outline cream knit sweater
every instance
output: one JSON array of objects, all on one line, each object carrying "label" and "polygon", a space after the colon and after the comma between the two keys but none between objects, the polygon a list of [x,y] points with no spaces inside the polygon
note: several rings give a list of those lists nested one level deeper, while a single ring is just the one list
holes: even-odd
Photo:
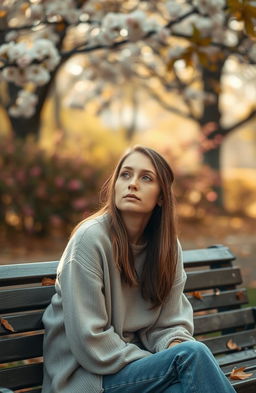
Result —
[{"label": "cream knit sweater", "polygon": [[[102,393],[102,376],[115,373],[131,362],[167,348],[169,343],[176,338],[184,340],[193,340],[193,326],[192,307],[183,293],[186,276],[183,268],[180,244],[178,267],[174,285],[167,300],[163,306],[150,310],[150,304],[141,297],[139,288],[131,288],[121,283],[120,275],[114,264],[110,239],[108,232],[108,215],[106,214],[82,224],[70,240],[63,254],[57,270],[56,293],[53,297],[43,316],[43,322],[46,330],[44,342],[44,377],[42,393]],[[146,256],[145,246],[133,246],[136,268],[139,275]]]}]

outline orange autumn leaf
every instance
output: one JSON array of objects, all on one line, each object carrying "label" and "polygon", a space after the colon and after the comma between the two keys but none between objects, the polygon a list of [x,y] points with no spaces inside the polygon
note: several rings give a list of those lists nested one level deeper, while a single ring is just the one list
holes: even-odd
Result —
[{"label": "orange autumn leaf", "polygon": [[230,379],[237,380],[243,380],[248,378],[252,376],[254,374],[252,373],[246,373],[243,371],[247,368],[246,367],[243,367],[239,368],[233,368],[230,375]]},{"label": "orange autumn leaf", "polygon": [[15,332],[14,328],[12,326],[6,319],[2,318],[0,318],[0,324],[7,330],[13,332]]},{"label": "orange autumn leaf", "polygon": [[50,278],[46,277],[44,277],[41,282],[42,286],[50,286],[55,284],[55,279]]},{"label": "orange autumn leaf", "polygon": [[241,291],[240,291],[236,293],[236,298],[239,300],[244,300],[245,298],[244,293]]},{"label": "orange autumn leaf", "polygon": [[191,292],[191,295],[196,298],[202,300],[203,298],[203,297],[200,291],[195,291]]},{"label": "orange autumn leaf", "polygon": [[227,348],[231,350],[236,350],[240,351],[241,350],[241,346],[240,348],[232,339],[229,339],[226,344]]}]

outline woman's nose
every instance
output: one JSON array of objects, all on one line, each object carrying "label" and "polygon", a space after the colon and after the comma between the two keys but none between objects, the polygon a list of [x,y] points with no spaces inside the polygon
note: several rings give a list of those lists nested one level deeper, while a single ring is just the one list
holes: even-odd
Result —
[{"label": "woman's nose", "polygon": [[131,188],[131,190],[133,189],[137,189],[137,179],[136,181],[135,177],[132,177],[128,186],[129,191]]}]

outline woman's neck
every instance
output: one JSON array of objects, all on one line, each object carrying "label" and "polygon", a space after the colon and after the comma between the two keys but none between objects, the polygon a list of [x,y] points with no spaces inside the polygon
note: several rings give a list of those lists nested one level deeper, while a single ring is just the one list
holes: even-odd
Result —
[{"label": "woman's neck", "polygon": [[142,244],[143,242],[143,236],[144,230],[148,222],[149,218],[148,216],[134,215],[130,213],[130,212],[126,214],[127,213],[122,212],[121,215],[128,233],[129,240],[131,244]]}]

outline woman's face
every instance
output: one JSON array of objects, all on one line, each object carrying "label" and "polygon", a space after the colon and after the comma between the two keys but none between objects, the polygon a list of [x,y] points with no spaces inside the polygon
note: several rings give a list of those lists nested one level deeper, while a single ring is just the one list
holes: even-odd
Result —
[{"label": "woman's face", "polygon": [[118,209],[122,212],[138,213],[144,215],[150,215],[158,202],[160,198],[160,187],[155,168],[150,159],[145,155],[139,152],[133,152],[124,160],[115,184],[115,203]]}]

